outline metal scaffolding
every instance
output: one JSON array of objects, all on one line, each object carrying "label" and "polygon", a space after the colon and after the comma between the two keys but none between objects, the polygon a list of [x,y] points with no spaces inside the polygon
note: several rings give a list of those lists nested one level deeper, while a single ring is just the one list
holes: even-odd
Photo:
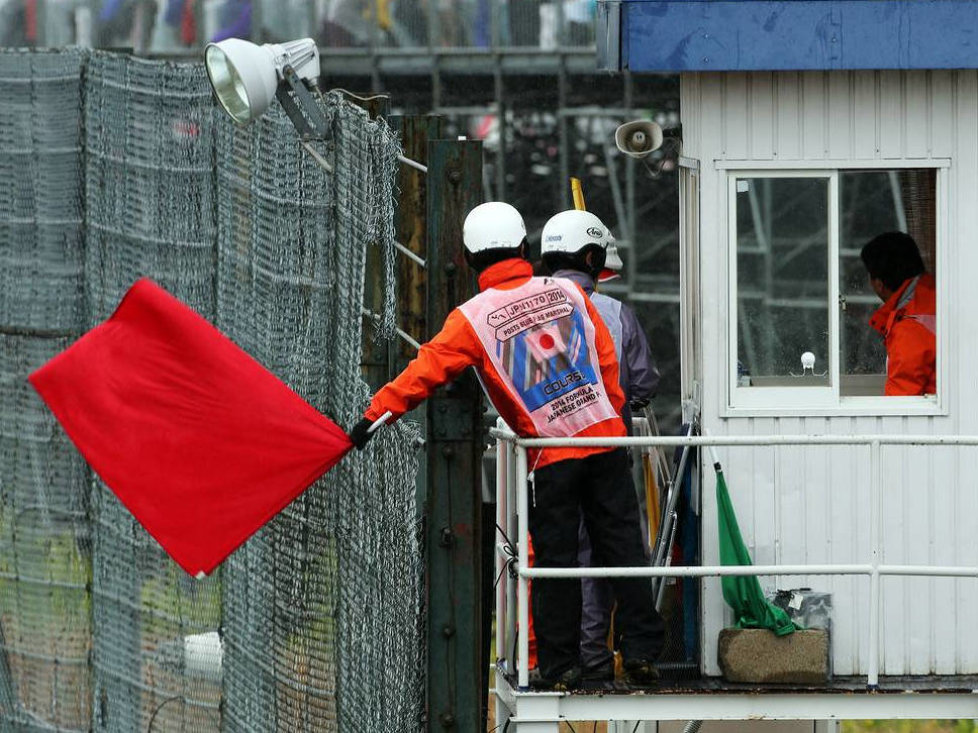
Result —
[{"label": "metal scaffolding", "polygon": [[[390,3],[385,0],[336,0],[327,4],[313,0],[211,0],[189,4],[190,16],[174,18],[148,3],[103,3],[96,0],[39,0],[34,37],[0,38],[0,44],[46,45],[71,43],[125,45],[146,56],[199,57],[205,42],[229,33],[261,43],[311,35],[320,43],[324,88],[343,88],[357,93],[390,94],[392,114],[439,114],[446,118],[446,134],[484,140],[483,197],[508,201],[523,213],[530,235],[531,253],[537,253],[541,227],[554,212],[571,207],[569,177],[581,178],[588,207],[614,231],[625,265],[622,279],[601,286],[605,292],[628,301],[639,313],[663,377],[656,406],[668,430],[679,426],[679,276],[678,187],[676,173],[669,164],[653,179],[640,162],[619,155],[612,140],[615,126],[631,118],[652,117],[665,126],[677,125],[679,108],[678,77],[665,75],[611,74],[596,70],[593,5],[586,0],[449,0],[437,3]],[[16,31],[16,10],[24,0],[0,0],[0,16],[13,18],[6,35]],[[181,3],[158,3],[164,9]]]}]

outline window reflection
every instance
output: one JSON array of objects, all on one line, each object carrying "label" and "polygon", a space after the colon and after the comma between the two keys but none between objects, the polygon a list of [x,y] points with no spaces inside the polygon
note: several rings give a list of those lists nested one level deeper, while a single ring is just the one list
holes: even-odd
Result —
[{"label": "window reflection", "polygon": [[860,251],[871,240],[882,233],[896,231],[909,233],[918,244],[927,271],[934,273],[936,237],[936,169],[905,169],[884,171],[844,171],[840,173],[840,289],[841,388],[843,396],[884,395],[887,367],[887,355],[884,338],[870,326],[870,319],[883,303],[870,286],[866,268],[860,257]]},{"label": "window reflection", "polygon": [[[828,235],[828,178],[820,177],[780,178],[743,178],[736,181],[737,253],[738,384],[742,386],[825,386],[829,384]],[[807,352],[815,356],[814,366],[803,366],[801,356]]]},{"label": "window reflection", "polygon": [[[835,172],[805,176],[738,176],[733,179],[736,223],[736,347],[735,380],[737,387],[830,387],[837,356],[840,397],[929,395],[936,393],[936,169],[898,169],[839,171],[834,185]],[[835,259],[838,272],[838,302],[829,281]],[[833,323],[835,306],[839,308],[837,333]],[[829,231],[837,212],[838,231]],[[839,200],[829,200],[835,190]]]}]

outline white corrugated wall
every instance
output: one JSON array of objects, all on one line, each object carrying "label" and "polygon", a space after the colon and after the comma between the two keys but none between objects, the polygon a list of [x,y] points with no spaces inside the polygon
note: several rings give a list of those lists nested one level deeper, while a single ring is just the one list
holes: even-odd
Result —
[{"label": "white corrugated wall", "polygon": [[[725,434],[978,433],[978,328],[973,323],[978,299],[978,72],[972,71],[884,71],[685,74],[682,78],[683,155],[700,161],[700,257],[704,425],[714,433]],[[949,414],[938,416],[722,417],[727,398],[727,250],[726,171],[717,168],[717,161],[825,160],[827,168],[843,167],[846,160],[895,160],[900,159],[949,159],[947,220],[938,248],[942,305],[946,310],[946,381],[940,385]],[[870,562],[870,448],[829,447],[787,448],[723,448],[720,453],[742,529],[756,563]],[[884,446],[883,563],[978,565],[978,448],[905,448]],[[978,580],[883,579],[881,674],[978,674],[978,634],[974,627],[978,605]],[[810,578],[779,579],[778,587],[809,586],[834,593],[833,665],[836,675],[867,673],[869,578]],[[731,622],[714,579],[704,583],[703,664],[708,674],[717,674],[716,639],[719,629]],[[718,562],[712,469],[705,465],[704,564]]]}]

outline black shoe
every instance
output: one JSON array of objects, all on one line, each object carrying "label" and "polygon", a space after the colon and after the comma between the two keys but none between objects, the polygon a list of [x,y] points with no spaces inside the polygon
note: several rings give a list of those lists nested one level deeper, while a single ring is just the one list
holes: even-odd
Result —
[{"label": "black shoe", "polygon": [[533,690],[546,691],[565,692],[575,689],[581,685],[582,671],[580,666],[574,665],[563,672],[553,677],[544,677],[539,669],[531,670],[529,674],[529,685]]},{"label": "black shoe", "polygon": [[604,662],[598,664],[594,666],[585,667],[582,672],[582,682],[585,687],[601,686],[606,684],[613,683],[615,679],[614,659],[609,659]]},{"label": "black shoe", "polygon": [[628,684],[634,687],[643,688],[651,688],[657,685],[659,678],[659,672],[651,661],[644,659],[631,659],[624,662],[625,679]]}]

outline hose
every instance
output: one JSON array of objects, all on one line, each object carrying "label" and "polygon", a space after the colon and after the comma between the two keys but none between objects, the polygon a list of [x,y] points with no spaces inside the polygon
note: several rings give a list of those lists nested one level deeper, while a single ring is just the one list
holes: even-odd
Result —
[{"label": "hose", "polygon": [[683,729],[683,733],[698,733],[702,727],[703,721],[701,720],[692,720],[685,725]]}]

